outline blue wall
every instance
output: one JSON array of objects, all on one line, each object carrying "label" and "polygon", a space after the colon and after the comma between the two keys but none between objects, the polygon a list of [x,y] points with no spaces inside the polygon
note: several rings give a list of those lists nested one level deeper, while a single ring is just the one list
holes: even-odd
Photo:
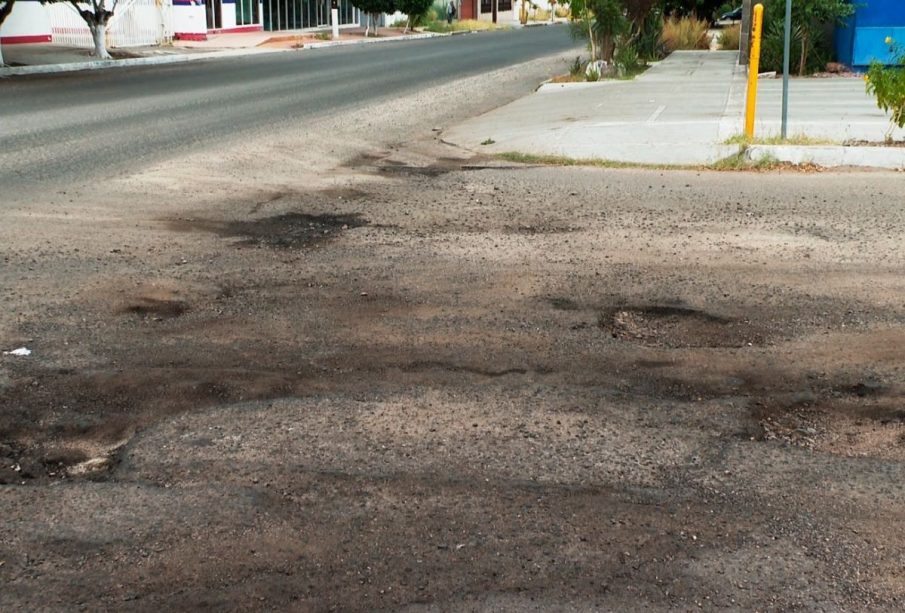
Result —
[{"label": "blue wall", "polygon": [[848,20],[846,27],[836,28],[836,52],[840,62],[855,67],[867,67],[874,59],[892,65],[897,59],[885,42],[886,37],[891,37],[905,50],[905,0],[859,0],[854,2],[857,6],[855,14]]}]

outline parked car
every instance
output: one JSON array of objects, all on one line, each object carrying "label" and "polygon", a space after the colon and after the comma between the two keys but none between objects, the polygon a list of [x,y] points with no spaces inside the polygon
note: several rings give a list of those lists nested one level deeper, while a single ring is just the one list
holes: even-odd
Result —
[{"label": "parked car", "polygon": [[742,5],[737,8],[723,14],[716,20],[714,25],[717,27],[726,27],[735,25],[741,22],[742,18]]}]

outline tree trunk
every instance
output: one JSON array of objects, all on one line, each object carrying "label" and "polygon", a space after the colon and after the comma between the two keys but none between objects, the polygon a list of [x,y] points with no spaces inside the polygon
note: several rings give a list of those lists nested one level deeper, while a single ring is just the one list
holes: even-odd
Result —
[{"label": "tree trunk", "polygon": [[801,48],[799,68],[799,76],[804,76],[806,71],[807,60],[808,50],[808,33],[803,29],[801,39]]},{"label": "tree trunk", "polygon": [[590,61],[592,62],[597,59],[597,52],[595,39],[590,16],[589,15],[586,17],[587,23],[589,36],[589,40],[591,48],[591,54]]},{"label": "tree trunk", "polygon": [[[3,23],[12,11],[15,0],[5,0],[0,8],[0,27]],[[3,59],[2,52],[2,48],[0,48],[0,66],[5,66]]]},{"label": "tree trunk", "polygon": [[98,23],[94,25],[88,25],[93,37],[95,49],[94,54],[99,59],[112,59],[106,48],[106,41],[105,41],[107,26],[106,20],[102,23]]},{"label": "tree trunk", "polygon": [[81,16],[88,26],[93,38],[95,49],[95,56],[99,59],[112,59],[106,48],[106,35],[108,23],[113,14],[113,10],[105,10],[103,0],[93,10],[82,10],[74,0],[70,0],[76,8]]}]

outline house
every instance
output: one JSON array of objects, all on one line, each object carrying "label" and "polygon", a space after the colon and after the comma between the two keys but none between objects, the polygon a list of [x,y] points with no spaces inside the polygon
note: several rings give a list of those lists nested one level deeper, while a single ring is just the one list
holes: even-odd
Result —
[{"label": "house", "polygon": [[517,18],[517,13],[513,12],[514,3],[520,0],[459,0],[459,8],[457,18],[464,20],[469,19],[489,21],[496,23],[508,23]]},{"label": "house", "polygon": [[[123,47],[160,44],[174,39],[203,40],[211,33],[294,30],[331,25],[331,0],[120,0],[108,31],[108,46]],[[71,5],[65,2],[44,5],[38,0],[17,0],[12,12],[0,28],[0,44],[53,42],[77,46],[93,47],[93,43],[87,26]],[[349,0],[338,0],[340,25],[357,25],[362,17]]]},{"label": "house", "polygon": [[898,59],[885,41],[888,37],[899,43],[900,51],[905,51],[905,0],[857,0],[852,2],[855,6],[855,12],[847,21],[844,27],[837,28],[835,39],[836,52],[839,62],[857,68],[866,68],[874,60],[893,65]]}]

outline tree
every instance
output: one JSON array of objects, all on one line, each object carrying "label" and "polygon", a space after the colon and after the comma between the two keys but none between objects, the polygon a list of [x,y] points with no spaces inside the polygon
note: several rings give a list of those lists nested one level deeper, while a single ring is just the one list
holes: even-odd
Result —
[{"label": "tree", "polygon": [[408,16],[407,24],[405,31],[407,32],[410,28],[414,28],[421,20],[431,6],[434,0],[397,0],[395,8]]},{"label": "tree", "polygon": [[93,38],[95,50],[95,56],[101,59],[112,59],[106,47],[106,33],[108,24],[114,13],[118,0],[113,0],[110,10],[106,9],[106,0],[90,0],[84,4],[88,9],[82,9],[80,3],[75,0],[40,0],[45,3],[69,2],[88,25]]},{"label": "tree", "polygon": [[[664,13],[668,15],[676,14],[680,16],[695,15],[700,18],[708,19],[722,7],[726,4],[726,0],[665,0]],[[735,4],[736,7],[741,4],[741,0],[738,0]]]},{"label": "tree", "polygon": [[573,34],[577,37],[588,37],[591,50],[591,62],[600,59],[611,63],[615,46],[616,37],[626,33],[627,27],[629,22],[626,16],[626,8],[622,0],[571,0],[569,4],[572,12],[573,24],[579,24],[577,28],[573,26]]},{"label": "tree", "polygon": [[[827,24],[832,23],[841,25],[845,19],[854,13],[855,6],[846,0],[795,0],[792,4],[792,25],[800,32],[799,76],[804,76],[807,70],[808,55],[819,38],[821,28]],[[771,21],[777,20],[781,22],[784,18],[785,4],[784,0],[771,0],[765,8],[765,13],[770,12],[764,20]]]},{"label": "tree", "polygon": [[616,44],[616,37],[626,32],[628,21],[625,15],[625,8],[620,0],[591,0],[590,4],[594,14],[594,32],[598,40],[598,50],[601,59],[611,64]]},{"label": "tree", "polygon": [[[0,0],[0,27],[12,11],[15,0]],[[2,55],[2,48],[0,48],[0,66],[4,66],[3,56]]]},{"label": "tree", "polygon": [[378,18],[381,13],[393,13],[396,11],[395,0],[352,0],[352,5],[368,15],[368,25],[366,26],[365,37],[369,35],[371,24],[374,23],[374,35],[377,36],[377,24]]}]

